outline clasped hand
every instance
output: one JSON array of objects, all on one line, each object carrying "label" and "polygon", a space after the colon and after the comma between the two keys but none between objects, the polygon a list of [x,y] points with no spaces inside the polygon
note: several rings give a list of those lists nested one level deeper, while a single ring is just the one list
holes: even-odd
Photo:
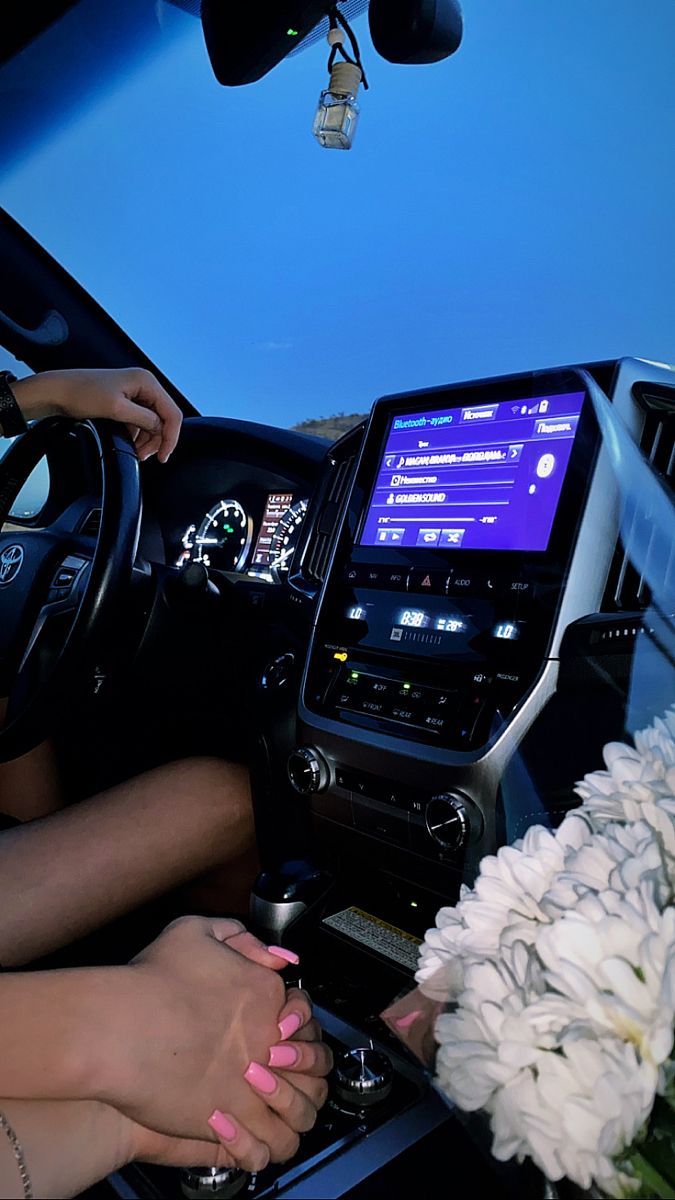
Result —
[{"label": "clasped hand", "polygon": [[114,1040],[119,1052],[118,1062],[104,1069],[105,1093],[96,1096],[121,1112],[131,1124],[134,1158],[174,1165],[234,1165],[258,1171],[270,1161],[285,1161],[298,1150],[299,1134],[310,1129],[327,1095],[326,1077],[332,1066],[331,1052],[324,1044],[307,995],[298,989],[286,990],[278,972],[288,965],[235,921],[189,917],[174,922],[127,967],[119,969],[115,1023],[123,1024]]}]

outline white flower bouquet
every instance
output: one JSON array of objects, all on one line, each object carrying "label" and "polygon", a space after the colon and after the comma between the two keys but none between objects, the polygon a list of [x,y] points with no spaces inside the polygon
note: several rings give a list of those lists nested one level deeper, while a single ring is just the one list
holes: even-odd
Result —
[{"label": "white flower bouquet", "polygon": [[463,888],[456,908],[442,908],[422,947],[416,980],[425,996],[449,1006],[436,1018],[436,1085],[463,1111],[483,1111],[490,1117],[493,1155],[500,1160],[531,1158],[551,1182],[567,1178],[586,1190],[593,1184],[610,1196],[675,1197],[675,1062],[672,1055],[675,1000],[675,708],[635,737],[635,747],[612,742],[603,750],[607,770],[587,775],[576,789],[582,801],[555,832],[534,826],[521,841],[483,860],[474,888]]}]

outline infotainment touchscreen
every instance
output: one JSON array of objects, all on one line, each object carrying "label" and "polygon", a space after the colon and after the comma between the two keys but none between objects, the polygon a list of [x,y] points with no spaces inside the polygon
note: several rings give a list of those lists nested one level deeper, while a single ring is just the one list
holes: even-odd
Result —
[{"label": "infotainment touchscreen", "polygon": [[549,541],[583,405],[584,391],[394,415],[391,420],[359,544],[373,546],[516,551],[546,551]]}]

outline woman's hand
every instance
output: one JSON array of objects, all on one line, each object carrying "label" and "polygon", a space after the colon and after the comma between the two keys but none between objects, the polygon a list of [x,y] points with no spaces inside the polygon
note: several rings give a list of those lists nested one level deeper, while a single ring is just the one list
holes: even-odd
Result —
[{"label": "woman's hand", "polygon": [[[170,1137],[139,1125],[111,1106],[96,1101],[18,1100],[2,1098],[0,1106],[16,1133],[27,1163],[33,1195],[45,1198],[78,1196],[107,1175],[134,1161],[149,1162],[168,1167],[186,1167],[202,1164],[215,1167],[237,1167],[251,1171],[262,1170],[269,1161],[269,1149],[240,1127],[236,1129],[229,1148],[218,1142]],[[4,1134],[0,1144],[0,1197],[4,1200],[18,1196],[23,1189],[13,1151]]]},{"label": "woman's hand", "polygon": [[11,386],[24,417],[28,421],[54,415],[66,416],[77,419],[104,418],[123,423],[128,427],[135,444],[139,459],[143,461],[156,453],[160,462],[165,463],[176,446],[182,422],[182,413],[151,372],[138,368],[123,369],[85,369],[46,372],[27,377]]},{"label": "woman's hand", "polygon": [[[239,929],[232,937],[232,922],[191,917],[175,922],[127,967],[110,970],[108,994],[101,1001],[95,1077],[86,1085],[91,1096],[112,1105],[143,1127],[179,1139],[220,1139],[228,1146],[221,1130],[231,1131],[232,1126],[266,1146],[275,1161],[283,1161],[296,1152],[299,1133],[312,1127],[327,1090],[323,1076],[330,1068],[330,1056],[323,1047],[313,1051],[303,1044],[297,1063],[275,1069],[269,1048],[283,1045],[312,1021],[308,998],[299,990],[286,996],[283,984],[270,966],[279,966],[279,955],[272,955]],[[267,960],[264,966],[250,960],[235,948],[237,942]]]}]

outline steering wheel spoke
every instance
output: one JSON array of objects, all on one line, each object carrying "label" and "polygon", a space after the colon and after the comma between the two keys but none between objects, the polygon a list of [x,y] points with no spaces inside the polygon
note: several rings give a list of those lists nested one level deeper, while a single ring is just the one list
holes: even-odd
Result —
[{"label": "steering wheel spoke", "polygon": [[[42,530],[17,527],[0,533],[0,691],[9,695],[8,717],[0,732],[0,762],[24,753],[49,735],[77,685],[88,688],[93,678],[96,695],[102,668],[92,665],[107,659],[106,646],[116,627],[116,614],[121,595],[131,580],[140,524],[141,498],[137,456],[125,431],[107,422],[86,423],[102,472],[101,522],[97,537],[76,533],[67,517]],[[41,421],[13,444],[0,465],[0,528],[6,518],[15,494],[52,442],[62,437],[65,423],[57,418]]]},{"label": "steering wheel spoke", "polygon": [[31,632],[18,669],[19,673],[23,671],[40,638],[50,623],[56,618],[61,618],[61,625],[65,625],[65,618],[71,617],[71,623],[77,613],[84,588],[86,584],[87,566],[86,560],[79,559],[77,567],[73,565],[73,556],[68,556],[61,567],[57,568],[50,586],[47,599],[40,608]]}]

